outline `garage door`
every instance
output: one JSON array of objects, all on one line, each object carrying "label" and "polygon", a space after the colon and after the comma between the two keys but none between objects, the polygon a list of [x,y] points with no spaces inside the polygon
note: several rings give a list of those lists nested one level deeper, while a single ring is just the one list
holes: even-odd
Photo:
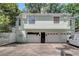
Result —
[{"label": "garage door", "polygon": [[40,37],[39,32],[28,32],[27,35],[27,42],[32,42],[37,43],[35,42],[40,42]]},{"label": "garage door", "polygon": [[59,34],[61,33],[46,33],[46,42],[66,42],[66,36],[64,35]]},{"label": "garage door", "polygon": [[60,33],[60,37],[59,35],[60,42],[66,42],[67,40],[67,33]]}]

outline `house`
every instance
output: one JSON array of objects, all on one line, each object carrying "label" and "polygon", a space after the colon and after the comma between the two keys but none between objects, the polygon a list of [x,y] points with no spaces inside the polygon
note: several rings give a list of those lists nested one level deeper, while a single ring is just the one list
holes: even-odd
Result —
[{"label": "house", "polygon": [[72,35],[74,35],[75,29],[74,30],[75,26],[74,28],[75,25],[75,21],[73,16],[72,18],[72,15],[68,13],[24,13],[20,14],[18,17],[17,15],[16,28],[16,38],[17,40],[15,41],[19,42],[34,43],[51,43],[55,42],[59,43],[57,42],[62,43],[60,42],[64,43],[68,41],[66,40],[69,40],[69,36]]}]

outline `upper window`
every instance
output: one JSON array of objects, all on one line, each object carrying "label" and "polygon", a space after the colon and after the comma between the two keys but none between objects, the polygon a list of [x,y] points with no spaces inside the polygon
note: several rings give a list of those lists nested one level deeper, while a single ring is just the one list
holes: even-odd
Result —
[{"label": "upper window", "polygon": [[72,20],[70,20],[70,27],[72,24]]},{"label": "upper window", "polygon": [[21,24],[21,20],[19,18],[19,27]]},{"label": "upper window", "polygon": [[29,24],[35,24],[35,16],[29,16]]},{"label": "upper window", "polygon": [[59,21],[60,17],[56,16],[54,18],[54,23],[59,23]]}]

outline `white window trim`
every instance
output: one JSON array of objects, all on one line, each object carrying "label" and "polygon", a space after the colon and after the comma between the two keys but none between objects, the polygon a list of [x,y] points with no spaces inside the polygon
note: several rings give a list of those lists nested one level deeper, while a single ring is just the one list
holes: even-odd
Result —
[{"label": "white window trim", "polygon": [[[60,22],[61,17],[59,16],[53,16],[53,23],[55,24],[59,24]],[[54,22],[54,17],[59,17],[59,22],[57,23]]]},{"label": "white window trim", "polygon": [[[27,24],[36,24],[34,23],[29,23],[29,18],[27,18]],[[35,20],[36,22],[36,17],[34,15]],[[29,16],[28,15],[28,17],[29,17]]]}]

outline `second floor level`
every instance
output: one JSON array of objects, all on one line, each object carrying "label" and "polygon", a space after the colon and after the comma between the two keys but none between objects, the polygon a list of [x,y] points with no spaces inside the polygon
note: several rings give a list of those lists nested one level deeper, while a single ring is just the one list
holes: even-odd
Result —
[{"label": "second floor level", "polygon": [[28,14],[24,13],[20,15],[18,21],[19,26],[24,26],[24,28],[33,29],[44,29],[42,28],[47,29],[71,29],[69,28],[74,26],[74,18],[70,15],[72,14],[62,13],[58,13],[44,14],[37,14],[39,13],[33,14]]}]

